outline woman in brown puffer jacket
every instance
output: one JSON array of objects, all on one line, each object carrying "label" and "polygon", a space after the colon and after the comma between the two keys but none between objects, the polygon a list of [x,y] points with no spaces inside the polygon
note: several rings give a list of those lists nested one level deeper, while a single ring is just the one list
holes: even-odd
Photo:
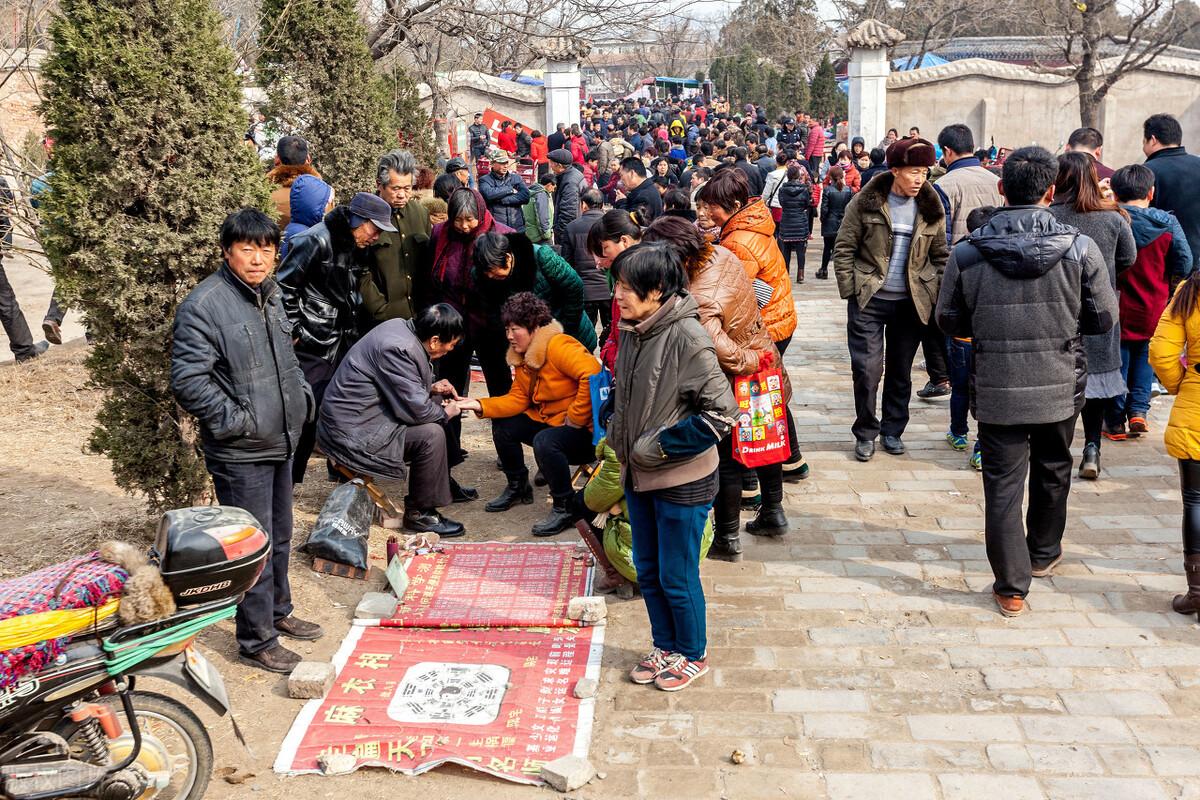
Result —
[{"label": "woman in brown puffer jacket", "polygon": [[[739,258],[726,248],[709,244],[695,226],[678,217],[661,217],[652,223],[642,239],[646,242],[662,241],[670,245],[679,253],[689,281],[688,291],[696,299],[702,324],[713,340],[718,362],[731,381],[738,375],[751,375],[763,367],[764,356],[780,364],[780,355],[760,314],[751,283]],[[719,443],[718,493],[714,503],[714,539],[708,557],[738,561],[741,551],[739,535],[743,468],[733,457],[731,436]],[[783,491],[782,464],[756,468],[762,494],[762,502],[755,519],[746,524],[747,531],[758,535],[779,536],[787,532],[788,524],[782,507]],[[791,387],[784,370],[784,402],[790,401]]]}]

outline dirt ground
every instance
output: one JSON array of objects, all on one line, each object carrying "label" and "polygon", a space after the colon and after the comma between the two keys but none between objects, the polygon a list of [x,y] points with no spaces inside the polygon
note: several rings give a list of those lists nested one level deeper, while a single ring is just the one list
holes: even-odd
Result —
[{"label": "dirt ground", "polygon": [[[0,577],[17,575],[89,549],[97,542],[114,537],[149,543],[156,520],[148,516],[141,501],[123,493],[113,482],[106,458],[85,452],[99,393],[86,388],[83,342],[76,340],[27,365],[0,364],[0,531]],[[209,629],[200,639],[203,649],[222,672],[239,723],[251,748],[248,752],[236,741],[230,724],[195,703],[215,742],[217,768],[230,767],[255,776],[234,786],[215,776],[207,797],[276,800],[295,796],[341,798],[352,792],[363,798],[406,796],[419,791],[426,800],[459,800],[480,792],[491,800],[545,796],[549,789],[519,786],[450,765],[414,779],[371,768],[340,778],[276,776],[270,769],[281,742],[303,702],[287,698],[285,679],[237,663],[232,621]],[[288,643],[309,660],[329,660],[348,630],[353,609],[364,591],[381,589],[385,531],[373,528],[370,553],[376,566],[367,582],[315,575],[302,554],[292,556],[291,580],[297,613],[324,626],[327,635],[315,643]],[[503,477],[495,468],[487,423],[468,418],[464,424],[464,446],[473,454],[455,473],[462,484],[479,487],[482,500],[449,508],[448,514],[466,524],[468,541],[529,539],[528,528],[550,509],[545,490],[538,490],[538,502],[500,514],[484,514],[483,503],[502,489]],[[296,492],[295,544],[304,542],[333,484],[326,480],[324,463],[313,459],[306,481]],[[611,634],[628,614],[640,614],[636,603],[612,604],[603,679],[633,655],[615,648]],[[595,781],[572,797],[603,797],[603,781]],[[603,691],[598,702],[598,715],[614,699]],[[154,689],[179,696],[175,689],[163,685]]]}]

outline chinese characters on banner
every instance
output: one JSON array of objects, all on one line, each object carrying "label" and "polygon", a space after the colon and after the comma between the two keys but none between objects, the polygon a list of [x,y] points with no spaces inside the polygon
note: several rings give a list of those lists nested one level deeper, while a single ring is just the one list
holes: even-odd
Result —
[{"label": "chinese characters on banner", "polygon": [[407,564],[409,584],[404,600],[393,617],[379,622],[385,627],[576,627],[581,623],[565,618],[570,598],[590,594],[590,564],[575,545],[558,543],[500,547],[487,543],[464,543],[446,547],[444,551],[415,556]]},{"label": "chinese characters on banner", "polygon": [[579,700],[572,695],[575,684],[585,677],[598,678],[604,628],[587,627],[546,630],[433,630],[353,627],[334,663],[340,668],[333,688],[324,699],[309,701],[289,732],[275,765],[276,772],[297,773],[318,771],[317,756],[330,752],[351,753],[359,766],[379,766],[416,775],[449,761],[517,782],[539,784],[542,764],[568,754],[587,756],[595,699]]}]

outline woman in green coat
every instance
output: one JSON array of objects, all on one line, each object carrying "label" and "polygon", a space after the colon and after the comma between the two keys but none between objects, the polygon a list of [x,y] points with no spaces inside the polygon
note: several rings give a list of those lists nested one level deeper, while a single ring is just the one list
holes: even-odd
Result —
[{"label": "woman in green coat", "polygon": [[579,274],[550,247],[531,243],[522,233],[502,234],[491,232],[476,239],[474,255],[474,277],[477,292],[487,319],[485,335],[505,336],[500,320],[500,310],[509,297],[520,292],[532,292],[549,305],[554,318],[562,324],[564,332],[578,340],[590,353],[597,347],[597,337],[591,321],[584,313],[584,286]]}]

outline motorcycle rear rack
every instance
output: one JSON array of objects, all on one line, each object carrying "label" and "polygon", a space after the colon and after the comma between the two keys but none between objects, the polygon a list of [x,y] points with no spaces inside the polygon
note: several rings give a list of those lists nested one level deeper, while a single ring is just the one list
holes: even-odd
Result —
[{"label": "motorcycle rear rack", "polygon": [[224,599],[215,603],[200,606],[169,618],[171,624],[163,629],[161,620],[121,629],[102,644],[108,657],[104,667],[110,675],[115,676],[126,672],[136,665],[156,655],[165,648],[192,638],[207,626],[236,615],[236,604]]}]

